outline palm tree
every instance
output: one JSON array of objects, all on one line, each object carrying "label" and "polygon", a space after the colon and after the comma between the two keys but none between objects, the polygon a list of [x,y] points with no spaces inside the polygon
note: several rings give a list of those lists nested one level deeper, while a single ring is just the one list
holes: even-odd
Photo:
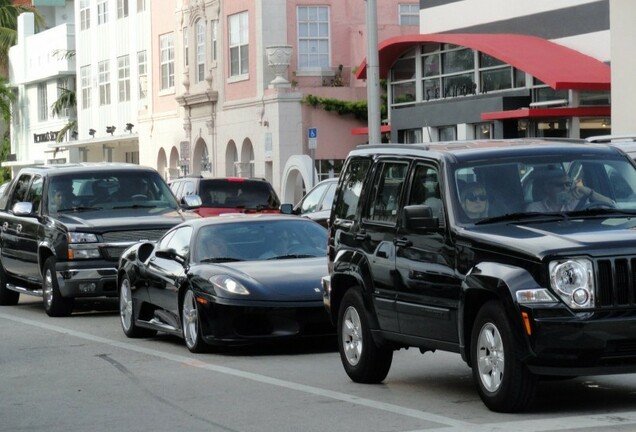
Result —
[{"label": "palm tree", "polygon": [[[57,100],[50,107],[54,116],[59,116],[65,112],[74,112],[77,105],[76,96],[76,92],[70,89],[58,87],[60,94]],[[56,143],[61,143],[68,132],[77,130],[77,119],[71,117],[66,125],[59,130],[56,139]],[[65,59],[69,59],[75,56],[76,52],[75,50],[55,50],[54,55],[63,57]]]},{"label": "palm tree", "polygon": [[5,76],[7,70],[9,49],[17,42],[17,27],[18,15],[25,12],[30,12],[34,13],[35,23],[36,29],[44,27],[44,19],[34,7],[26,5],[13,4],[11,0],[0,0],[0,73]]}]

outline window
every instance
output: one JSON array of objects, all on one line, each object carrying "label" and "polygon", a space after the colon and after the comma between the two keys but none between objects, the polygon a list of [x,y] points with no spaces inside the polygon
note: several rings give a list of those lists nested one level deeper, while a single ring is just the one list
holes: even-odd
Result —
[{"label": "window", "polygon": [[230,51],[230,76],[246,75],[249,70],[249,49],[248,16],[247,12],[243,12],[229,16],[229,41]]},{"label": "window", "polygon": [[107,60],[98,63],[99,85],[99,100],[100,106],[107,105],[111,103],[110,96],[110,77],[109,64]]},{"label": "window", "polygon": [[137,52],[138,69],[139,83],[139,99],[145,99],[147,94],[147,67],[146,50]]},{"label": "window", "polygon": [[91,67],[92,66],[88,65],[80,68],[81,91],[82,99],[82,103],[81,105],[82,109],[88,109],[91,105],[91,81],[90,77],[91,73]]},{"label": "window", "polygon": [[408,163],[400,162],[387,162],[382,164],[378,170],[372,197],[367,216],[369,220],[395,223],[397,220],[400,200],[402,189],[408,168]]},{"label": "window", "polygon": [[395,63],[391,69],[391,78],[390,95],[392,104],[401,104],[414,103],[416,99],[416,52],[414,48],[401,56]]},{"label": "window", "polygon": [[415,170],[413,181],[409,194],[408,205],[425,205],[432,209],[432,217],[441,217],[442,203],[441,197],[438,172],[435,168],[423,165],[418,165]]},{"label": "window", "polygon": [[108,20],[108,0],[98,1],[97,5],[98,21],[98,25],[103,24],[105,24]]},{"label": "window", "polygon": [[[189,248],[190,240],[192,232],[192,227],[188,226],[184,226],[186,227],[179,228],[175,230],[173,235],[168,239],[168,237],[161,241],[161,246],[165,245],[165,249],[171,248],[175,250],[177,254],[181,256],[185,256],[189,253]],[[164,243],[167,239],[168,241]]]},{"label": "window", "polygon": [[187,68],[189,65],[189,42],[188,31],[188,27],[184,27],[183,30],[183,38],[184,66]]},{"label": "window", "polygon": [[127,17],[129,13],[128,4],[128,0],[117,0],[117,10],[118,18],[122,18]]},{"label": "window", "polygon": [[161,74],[161,90],[173,89],[175,84],[174,81],[174,33],[168,33],[160,36],[160,52]]},{"label": "window", "polygon": [[419,25],[419,4],[399,4],[399,25]]},{"label": "window", "polygon": [[119,102],[130,101],[130,64],[129,55],[118,57],[118,82]]},{"label": "window", "polygon": [[146,0],[137,0],[137,12],[142,12],[146,10]]},{"label": "window", "polygon": [[137,151],[133,151],[131,152],[125,152],[125,161],[126,163],[139,164],[139,152]]},{"label": "window", "polygon": [[218,20],[212,20],[211,23],[211,58],[213,62],[217,61],[217,38],[218,24]]},{"label": "window", "polygon": [[31,179],[31,174],[22,174],[19,178],[15,187],[12,198],[10,208],[12,209],[14,205],[18,202],[22,202],[26,200],[27,193],[29,184]]},{"label": "window", "polygon": [[337,194],[336,199],[334,216],[337,218],[351,220],[355,218],[364,182],[368,174],[371,164],[371,159],[365,158],[352,158],[345,168],[342,184],[344,185]]},{"label": "window", "polygon": [[43,178],[39,175],[35,175],[32,182],[26,198],[26,202],[27,201],[32,203],[32,208],[34,212],[39,212],[42,198],[43,182]]},{"label": "window", "polygon": [[38,100],[38,121],[46,121],[48,118],[48,113],[47,90],[47,83],[45,82],[43,83],[39,83],[37,88]]},{"label": "window", "polygon": [[[70,78],[57,78],[57,100],[60,100],[65,94],[68,90],[72,90],[69,87],[69,82]],[[59,117],[69,117],[69,107],[65,106],[59,113]]]},{"label": "window", "polygon": [[81,30],[89,29],[90,25],[90,7],[89,0],[80,0],[80,26]]},{"label": "window", "polygon": [[203,81],[205,76],[205,34],[206,30],[205,25],[205,21],[201,19],[196,22],[196,49],[197,71],[197,82]]},{"label": "window", "polygon": [[297,8],[298,34],[298,64],[299,69],[321,69],[330,67],[329,10],[328,6],[300,6]]}]

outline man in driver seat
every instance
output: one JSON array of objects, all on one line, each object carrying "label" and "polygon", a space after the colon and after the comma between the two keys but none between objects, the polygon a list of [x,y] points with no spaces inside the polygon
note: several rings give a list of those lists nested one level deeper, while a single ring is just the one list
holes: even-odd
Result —
[{"label": "man in driver seat", "polygon": [[615,204],[613,200],[599,193],[584,185],[581,179],[572,181],[562,170],[547,170],[545,174],[535,180],[535,186],[539,192],[543,193],[544,198],[529,204],[526,210],[529,212],[540,212],[544,213],[555,212],[570,211],[580,209],[593,202],[608,205],[613,207]]}]

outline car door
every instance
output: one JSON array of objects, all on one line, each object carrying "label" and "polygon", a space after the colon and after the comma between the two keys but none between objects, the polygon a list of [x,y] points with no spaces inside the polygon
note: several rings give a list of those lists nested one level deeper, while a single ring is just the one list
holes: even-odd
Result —
[{"label": "car door", "polygon": [[380,326],[384,330],[397,332],[398,326],[396,310],[395,265],[395,243],[396,227],[404,182],[409,165],[408,161],[388,159],[378,161],[370,184],[371,188],[367,204],[364,208],[358,235],[362,240],[359,246],[366,256],[368,262],[373,283],[373,301]]},{"label": "car door", "polygon": [[457,314],[461,282],[453,270],[455,258],[447,227],[443,189],[439,183],[439,170],[435,165],[419,161],[414,167],[410,175],[407,205],[427,205],[431,210],[431,216],[439,221],[437,226],[415,229],[405,227],[402,219],[397,229],[396,242],[397,301],[396,306],[400,332],[404,334],[435,340],[454,343],[458,341]]},{"label": "car door", "polygon": [[43,186],[43,178],[39,175],[34,175],[27,193],[26,201],[32,203],[33,215],[20,217],[17,221],[16,232],[16,236],[19,246],[22,265],[22,274],[30,280],[37,281],[41,281],[41,276],[40,267],[38,263],[38,233],[42,229],[41,225],[42,223],[40,218]]},{"label": "car door", "polygon": [[[192,226],[183,226],[170,231],[158,244],[148,262],[146,267],[148,282],[148,292],[151,303],[159,307],[163,311],[162,318],[175,328],[180,328],[179,311],[179,289],[185,277],[185,266],[189,258],[189,249],[190,241],[193,230]],[[161,254],[157,255],[157,251],[168,251],[173,250],[178,256],[167,257]]]},{"label": "car door", "polygon": [[27,219],[35,219],[15,215],[13,212],[13,207],[17,202],[26,202],[32,177],[31,173],[26,173],[20,175],[9,199],[8,207],[5,213],[5,219],[2,224],[1,241],[2,246],[0,254],[4,270],[10,274],[14,275],[21,279],[26,279],[35,281],[39,281],[39,272],[35,274],[34,263],[29,261],[29,246],[25,247],[22,243],[27,233],[23,233],[25,226],[30,226]]}]

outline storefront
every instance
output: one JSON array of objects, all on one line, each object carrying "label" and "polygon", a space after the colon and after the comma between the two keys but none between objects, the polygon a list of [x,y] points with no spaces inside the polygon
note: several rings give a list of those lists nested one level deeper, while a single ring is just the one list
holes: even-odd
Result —
[{"label": "storefront", "polygon": [[[381,43],[379,53],[380,77],[387,79],[391,141],[406,143],[481,138],[551,137],[583,138],[611,132],[610,116],[610,67],[593,58],[552,42],[532,36],[505,34],[418,34],[389,39]],[[357,78],[366,78],[366,64],[362,64],[357,73]]]}]

